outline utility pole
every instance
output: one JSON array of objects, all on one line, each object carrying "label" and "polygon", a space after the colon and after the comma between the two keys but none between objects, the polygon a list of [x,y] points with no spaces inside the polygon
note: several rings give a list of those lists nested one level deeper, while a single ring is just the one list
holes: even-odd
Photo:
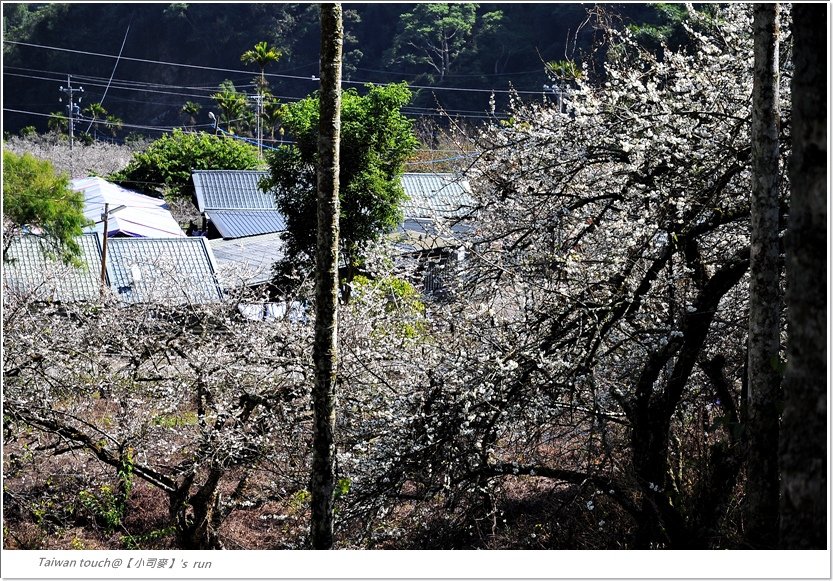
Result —
[{"label": "utility pole", "polygon": [[256,124],[257,140],[258,152],[259,158],[262,158],[262,116],[263,94],[259,92],[258,94],[250,96],[257,104]]},{"label": "utility pole", "polygon": [[[73,148],[74,138],[74,116],[79,115],[80,117],[80,105],[81,97],[78,98],[78,103],[73,103],[73,96],[75,92],[83,93],[83,87],[73,88],[71,84],[71,78],[69,74],[67,74],[67,87],[61,86],[59,91],[66,93],[68,97],[67,112],[68,110],[68,128],[70,140],[70,147]],[[59,102],[63,102],[63,99],[59,99]]]},{"label": "utility pole", "polygon": [[103,211],[101,215],[101,220],[103,223],[102,248],[100,278],[100,295],[103,300],[107,286],[107,273],[106,269],[107,261],[107,253],[109,232],[108,227],[108,220],[111,215],[126,208],[126,205],[120,205],[110,210],[109,203],[105,202]]},{"label": "utility pole", "polygon": [[100,294],[102,298],[104,297],[107,284],[106,271],[106,259],[107,251],[108,231],[109,203],[104,203],[104,210],[101,216],[103,223],[102,253],[101,258],[100,285]]}]

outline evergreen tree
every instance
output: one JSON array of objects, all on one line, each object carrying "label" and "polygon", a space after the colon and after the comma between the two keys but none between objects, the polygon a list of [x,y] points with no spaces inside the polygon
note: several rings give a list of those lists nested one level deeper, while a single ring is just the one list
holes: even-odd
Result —
[{"label": "evergreen tree", "polygon": [[[366,95],[361,95],[350,89],[343,91],[341,115],[342,130],[339,185],[341,226],[340,237],[340,252],[346,269],[342,276],[348,284],[361,266],[363,245],[396,227],[401,219],[400,204],[405,196],[399,180],[405,161],[418,145],[411,123],[400,111],[410,101],[411,93],[404,84],[370,87]],[[267,157],[271,172],[261,186],[276,193],[278,206],[288,221],[284,238],[287,244],[286,258],[277,265],[277,285],[288,292],[298,277],[307,277],[312,267],[315,245],[316,204],[315,200],[316,176],[320,158],[318,153],[319,99],[317,95],[283,106],[280,121],[295,144],[283,146]]]}]

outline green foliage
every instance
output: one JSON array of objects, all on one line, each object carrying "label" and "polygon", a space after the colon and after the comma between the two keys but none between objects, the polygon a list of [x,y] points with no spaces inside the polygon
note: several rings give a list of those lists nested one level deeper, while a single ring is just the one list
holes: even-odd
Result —
[{"label": "green foliage", "polygon": [[351,480],[348,478],[340,478],[337,482],[334,491],[334,496],[337,498],[342,497],[348,494],[351,488]]},{"label": "green foliage", "polygon": [[30,505],[29,509],[36,524],[40,527],[46,527],[46,519],[54,508],[54,502],[50,499],[46,499],[41,499],[33,501]]},{"label": "green foliage", "polygon": [[425,306],[418,290],[410,282],[394,276],[389,276],[373,279],[358,274],[352,282],[358,296],[368,292],[374,291],[382,293],[387,299],[387,310],[392,311],[398,309],[421,314],[425,313]]},{"label": "green foliage", "polygon": [[268,130],[271,139],[275,140],[275,131],[280,122],[280,118],[281,104],[276,96],[266,92],[262,95],[264,97],[261,115],[264,131]]},{"label": "green foliage", "polygon": [[[82,194],[71,189],[68,176],[57,174],[50,162],[36,158],[30,154],[19,155],[4,149],[3,156],[3,202],[4,234],[10,234],[17,230],[27,229],[41,232],[51,251],[67,264],[78,264],[80,249],[77,239],[88,222],[83,213],[84,199]],[[5,228],[7,220],[12,229]]]},{"label": "green foliage", "polygon": [[[398,34],[394,40],[393,51],[394,55],[393,62],[403,62],[427,67],[437,74],[440,82],[449,71],[452,64],[467,47],[475,25],[478,4],[466,3],[451,4],[441,3],[416,4],[412,10],[401,15]],[[494,17],[490,17],[490,22],[494,21]]]},{"label": "green foliage", "polygon": [[179,112],[188,117],[189,122],[191,126],[196,125],[196,118],[202,108],[201,104],[191,101],[186,101]]},{"label": "green foliage", "polygon": [[276,62],[282,55],[281,51],[274,47],[270,47],[266,41],[262,41],[255,44],[253,49],[245,51],[241,56],[241,61],[248,64],[256,63],[260,69],[264,69],[266,65],[272,62]]},{"label": "green foliage", "polygon": [[166,428],[176,428],[197,425],[198,421],[198,417],[196,413],[192,411],[189,411],[182,414],[163,414],[155,417],[153,420],[154,425]]},{"label": "green foliage", "polygon": [[33,126],[29,125],[24,127],[19,131],[19,135],[23,138],[29,138],[33,137],[37,135],[37,129]]},{"label": "green foliage", "polygon": [[60,112],[54,112],[49,115],[47,126],[50,131],[61,133],[66,133],[68,129],[68,119],[64,113]]},{"label": "green foliage", "polygon": [[635,38],[648,49],[657,50],[661,45],[666,44],[676,49],[687,41],[684,24],[689,18],[688,10],[684,4],[662,3],[655,3],[646,5],[653,13],[647,22],[636,23],[628,25],[628,29]]},{"label": "green foliage", "polygon": [[101,485],[97,491],[85,489],[79,492],[78,499],[80,503],[95,519],[101,523],[107,533],[111,533],[122,524],[122,520],[124,515],[124,506],[119,500],[117,495],[111,486],[107,485]]},{"label": "green foliage", "polygon": [[229,138],[215,136],[205,133],[195,133],[176,130],[171,134],[165,135],[151,143],[144,151],[136,153],[126,168],[110,176],[110,179],[127,187],[151,194],[157,194],[167,192],[173,195],[192,195],[194,191],[191,175],[192,170],[222,169],[239,170],[257,169],[259,163],[257,149],[252,146]]},{"label": "green foliage", "polygon": [[128,449],[122,455],[117,473],[121,497],[117,500],[124,511],[128,497],[133,489],[134,477],[134,463],[132,450]]},{"label": "green foliage", "polygon": [[121,539],[124,549],[130,550],[134,550],[154,548],[154,543],[174,535],[176,531],[175,525],[158,529],[154,529],[144,534],[138,535],[124,535]]},{"label": "green foliage", "polygon": [[307,489],[302,489],[293,494],[289,501],[290,508],[296,511],[300,509],[305,505],[309,503],[311,499],[311,494]]},{"label": "green foliage", "polygon": [[230,80],[225,80],[220,85],[220,92],[211,95],[220,111],[220,123],[226,124],[226,130],[231,133],[238,133],[244,131],[251,123],[252,112],[249,108],[248,98],[246,94],[238,91]]},{"label": "green foliage", "polygon": [[[404,83],[384,86],[370,86],[366,95],[360,95],[353,89],[344,91],[342,98],[340,162],[340,252],[347,266],[345,278],[349,282],[362,262],[362,246],[392,230],[401,220],[400,204],[405,198],[399,179],[405,162],[419,145],[410,122],[400,111],[409,102],[412,94]],[[308,272],[312,269],[316,235],[316,173],[319,106],[317,96],[311,96],[300,101],[284,105],[280,113],[282,124],[295,142],[295,146],[283,146],[267,156],[270,172],[262,187],[275,192],[279,208],[287,219],[287,230],[283,236],[287,244],[286,258],[278,266],[278,284],[285,287],[293,274]]]},{"label": "green foliage", "polygon": [[122,453],[120,464],[117,470],[117,487],[106,485],[99,486],[97,490],[87,489],[81,490],[78,495],[78,500],[81,506],[89,512],[95,520],[101,524],[107,534],[111,534],[123,524],[127,508],[127,501],[134,485],[134,462],[131,449],[128,449]]},{"label": "green foliage", "polygon": [[576,80],[582,78],[582,71],[580,65],[571,60],[561,60],[559,61],[553,61],[546,63],[546,67],[549,72],[557,78],[561,80],[570,81]]},{"label": "green foliage", "polygon": [[241,61],[248,64],[256,64],[259,68],[261,73],[260,77],[255,81],[258,86],[258,93],[261,94],[265,91],[268,85],[264,73],[266,65],[273,62],[277,62],[281,57],[282,53],[279,49],[269,46],[266,41],[262,41],[255,44],[253,48],[244,52],[241,56]]},{"label": "green foliage", "polygon": [[[97,138],[99,130],[111,135],[115,136],[121,128],[123,124],[122,120],[114,115],[109,114],[100,102],[92,102],[83,109],[82,113],[89,118],[90,126],[93,127]],[[89,139],[89,132],[85,131],[80,137],[85,144],[92,143],[93,140]]]},{"label": "green foliage", "polygon": [[427,328],[425,317],[426,307],[418,290],[409,282],[394,276],[389,276],[372,279],[359,275],[352,282],[355,301],[384,301],[384,308],[387,313],[395,314],[392,331],[388,326],[376,328],[373,335],[378,338],[392,335],[404,339],[415,339],[425,336]]}]

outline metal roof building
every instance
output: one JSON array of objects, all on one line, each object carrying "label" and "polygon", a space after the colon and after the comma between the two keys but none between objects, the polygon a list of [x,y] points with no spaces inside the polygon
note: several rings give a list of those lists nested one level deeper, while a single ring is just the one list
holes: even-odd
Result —
[{"label": "metal roof building", "polygon": [[81,267],[76,267],[64,264],[51,252],[48,244],[41,237],[34,235],[18,236],[11,240],[5,256],[7,261],[3,264],[3,277],[4,291],[20,295],[28,295],[35,301],[66,302],[91,301],[97,300],[100,295],[101,246],[99,236],[91,232],[80,237],[78,241],[81,248]]},{"label": "metal roof building", "polygon": [[397,248],[403,253],[428,252],[451,248],[458,246],[458,237],[472,230],[474,226],[465,218],[476,204],[467,180],[461,176],[449,173],[405,173],[400,180],[408,200],[402,204],[404,219],[397,229],[395,238]]},{"label": "metal roof building", "polygon": [[268,175],[266,171],[243,170],[194,170],[192,174],[196,194],[198,210],[206,217],[207,225],[216,230],[218,235],[225,239],[240,238],[283,231],[286,227],[284,216],[278,211],[274,195],[259,189],[259,181]]},{"label": "metal roof building", "polygon": [[281,232],[286,229],[285,219],[280,212],[267,210],[244,210],[212,209],[206,211],[206,215],[213,224],[222,238],[227,239],[235,239],[272,233]]},{"label": "metal roof building", "polygon": [[200,237],[183,238],[117,238],[109,240],[106,259],[111,288],[126,302],[175,304],[192,303],[200,304],[220,301],[224,296],[215,275],[216,266],[212,251],[207,239]]},{"label": "metal roof building", "polygon": [[144,195],[121,187],[97,176],[72,180],[71,187],[84,195],[84,216],[95,224],[84,231],[103,233],[103,225],[101,217],[107,203],[110,214],[108,221],[108,238],[117,236],[140,237],[185,237],[186,235],[171,214],[165,200]]},{"label": "metal roof building", "polygon": [[400,180],[408,200],[401,206],[405,219],[461,218],[474,207],[474,199],[468,182],[465,178],[449,173],[405,173]]},{"label": "metal roof building", "polygon": [[[216,266],[211,248],[206,239],[201,237],[177,238],[108,238],[106,257],[106,285],[125,303],[200,304],[220,301],[224,297],[216,276]],[[25,235],[12,240],[6,255],[7,261],[3,266],[4,290],[18,294],[27,294],[36,300],[61,302],[94,301],[100,298],[102,248],[100,235],[89,233],[78,239],[82,249],[81,267],[67,266],[52,257],[41,239],[33,235]]]},{"label": "metal roof building", "polygon": [[248,286],[253,286],[269,282],[272,278],[272,266],[284,256],[284,243],[280,237],[280,233],[266,234],[231,240],[215,239],[210,241],[217,264],[218,276],[225,287]]}]

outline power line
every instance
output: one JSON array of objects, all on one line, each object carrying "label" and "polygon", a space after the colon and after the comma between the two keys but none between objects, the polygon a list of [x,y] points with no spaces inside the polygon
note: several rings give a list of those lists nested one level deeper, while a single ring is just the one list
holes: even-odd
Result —
[{"label": "power line", "polygon": [[[447,73],[443,76],[447,78],[470,78],[491,77],[514,76],[519,75],[540,74],[542,70],[538,69],[533,70],[498,73],[459,74],[453,74]],[[415,74],[410,72],[374,69],[355,67],[355,70],[369,72],[384,74],[391,74],[400,75]]]},{"label": "power line", "polygon": [[99,102],[103,105],[103,102],[106,97],[107,92],[113,79],[114,75],[123,51],[130,28],[130,25],[128,25],[119,53],[116,59],[116,62],[111,73],[107,86],[101,99]]},{"label": "power line", "polygon": [[[136,91],[147,93],[163,94],[192,98],[211,99],[211,94],[200,94],[158,90],[140,86],[120,85],[123,81],[116,79],[114,84],[110,87],[115,90]],[[58,79],[17,74],[18,73],[4,73],[9,76],[54,82],[58,82]],[[92,87],[107,87],[103,82],[90,81],[86,81],[87,86]],[[85,79],[89,77],[80,75],[71,75],[77,79]],[[287,99],[295,99],[292,97],[279,97]],[[217,87],[211,91],[217,92]],[[148,84],[148,86],[153,86],[153,84]]]},{"label": "power line", "polygon": [[[248,73],[252,72],[239,69],[230,69],[189,64],[138,58],[132,57],[120,57],[124,60],[169,66],[189,68],[221,72]],[[3,40],[4,43],[43,49],[106,58],[116,58],[114,55],[57,47],[14,41]],[[274,76],[284,78],[303,80],[311,80],[312,77],[281,74],[267,74],[267,76]]]},{"label": "power line", "polygon": [[[183,126],[174,126],[170,125],[160,126],[143,125],[124,123],[115,123],[104,121],[99,122],[106,125],[119,125],[126,128],[166,132],[171,132],[177,129],[183,129]],[[53,114],[49,114],[8,108],[3,107],[3,112],[23,114],[32,116],[52,118],[69,119],[69,117],[65,117]],[[214,124],[198,124],[193,127],[210,127]]]},{"label": "power line", "polygon": [[[215,91],[219,88],[216,82],[206,85],[175,85],[125,79],[116,79],[114,81],[127,85],[145,86],[159,88],[171,88],[198,91]],[[40,69],[34,69],[23,67],[8,66],[4,67],[3,74],[6,75],[39,80],[56,81],[61,79],[47,77],[43,77],[7,72],[13,70],[33,73],[39,73],[57,75],[62,78],[68,73],[65,71],[52,71]],[[94,82],[104,82],[104,77],[81,74],[73,74],[73,77],[80,80]],[[239,83],[246,79],[231,79],[235,86],[242,88],[250,88],[255,86],[253,83],[240,85]]]},{"label": "power line", "polygon": [[[486,93],[515,94],[532,94],[539,95],[541,91],[490,89],[485,89],[458,87],[448,87],[408,84],[410,89],[424,89],[436,91],[452,91]],[[181,67],[222,72],[231,72],[243,74],[249,72],[241,69],[230,69],[165,61],[161,61],[131,57],[120,57],[124,60],[169,66]],[[37,44],[4,40],[5,43],[43,49],[74,53],[105,58],[118,58],[113,55]],[[264,73],[268,77],[283,78],[316,82],[318,80],[315,75],[307,76],[290,75],[278,73]],[[343,80],[342,83],[364,86],[370,84],[378,84],[371,81],[363,81]]]},{"label": "power line", "polygon": [[[211,99],[212,95],[159,90],[147,87],[161,87],[191,89],[200,89],[195,87],[149,83],[138,81],[128,81],[116,79],[111,86],[114,90],[131,91],[139,91],[143,93],[148,93],[179,96],[194,99]],[[476,119],[484,119],[493,117],[506,118],[504,114],[491,114],[481,111],[466,109],[445,109],[441,112],[427,107],[405,106],[402,111],[417,116],[443,117],[448,116]],[[83,75],[73,75],[74,78],[86,81],[88,87],[99,87],[106,86],[101,82],[86,79],[104,79],[100,77],[95,77]],[[53,78],[24,75],[17,73],[4,73],[9,76],[54,82],[58,80]],[[278,99],[287,102],[297,101],[304,97],[299,97],[283,95],[272,95]],[[127,102],[149,102],[120,98],[115,99]],[[218,90],[216,86],[210,89],[213,93]],[[251,88],[251,86],[243,85],[238,88]],[[156,103],[160,105],[168,105],[168,103]],[[41,71],[48,73],[52,71]]]}]

